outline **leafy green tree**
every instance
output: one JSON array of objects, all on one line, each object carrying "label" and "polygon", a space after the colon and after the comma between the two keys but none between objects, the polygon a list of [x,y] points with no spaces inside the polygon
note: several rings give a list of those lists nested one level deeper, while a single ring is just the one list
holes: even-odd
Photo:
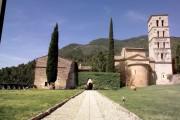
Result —
[{"label": "leafy green tree", "polygon": [[0,83],[9,84],[25,84],[31,86],[34,84],[34,78],[35,72],[34,74],[35,65],[35,61],[32,61],[26,64],[21,64],[16,67],[8,67],[0,69]]},{"label": "leafy green tree", "polygon": [[103,54],[103,52],[99,52],[98,57],[97,55],[98,60],[97,64],[98,62],[97,67],[98,65],[98,71],[101,72],[105,72],[106,70],[106,65],[107,59],[106,61],[106,56],[107,55]]},{"label": "leafy green tree", "polygon": [[109,36],[109,49],[108,53],[109,51],[108,55],[107,68],[107,72],[114,72],[115,71],[114,60],[114,45],[113,30],[113,24],[112,17],[110,21]]},{"label": "leafy green tree", "polygon": [[[46,71],[48,83],[54,85],[55,82],[57,78],[57,74],[58,58],[58,42],[59,36],[58,29],[58,25],[57,23],[52,34],[51,39],[51,40],[48,53],[47,66]],[[53,87],[54,89],[54,86]]]},{"label": "leafy green tree", "polygon": [[107,59],[106,55],[102,52],[97,53],[95,56],[92,57],[92,62],[91,63],[93,71],[104,72],[106,71],[106,63]]}]

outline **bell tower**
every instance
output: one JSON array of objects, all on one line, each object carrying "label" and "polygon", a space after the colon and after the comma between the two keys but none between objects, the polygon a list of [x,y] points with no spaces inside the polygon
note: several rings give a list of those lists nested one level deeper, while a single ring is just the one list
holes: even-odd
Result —
[{"label": "bell tower", "polygon": [[172,62],[171,53],[170,36],[169,32],[168,15],[166,14],[162,15],[151,15],[148,21],[148,33],[149,51],[149,57],[155,61],[155,70],[154,68],[155,74],[156,84],[170,84],[170,82],[167,78],[167,76],[172,74]]}]

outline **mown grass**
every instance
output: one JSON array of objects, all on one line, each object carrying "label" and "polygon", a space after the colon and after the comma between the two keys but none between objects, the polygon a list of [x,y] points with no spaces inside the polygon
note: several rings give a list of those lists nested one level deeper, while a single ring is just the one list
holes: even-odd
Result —
[{"label": "mown grass", "polygon": [[90,77],[93,81],[94,87],[94,89],[118,89],[120,86],[120,75],[119,73],[115,73],[99,72],[79,72],[78,78],[79,80],[79,86],[82,88],[84,88],[84,85],[86,85],[88,77],[89,79]]},{"label": "mown grass", "polygon": [[80,92],[80,90],[0,90],[0,120],[25,120],[30,118],[34,116],[39,113],[44,111],[51,107],[57,103],[61,102],[66,99]]},{"label": "mown grass", "polygon": [[[104,90],[100,91],[102,94],[108,97],[114,101],[118,103],[136,114],[141,118],[144,120],[180,120],[180,85],[173,85],[171,86],[152,86],[144,88],[140,88],[136,90],[138,91],[133,91],[127,88],[125,88],[118,90]],[[124,96],[126,97],[126,101],[124,105],[122,101],[122,96]]]}]

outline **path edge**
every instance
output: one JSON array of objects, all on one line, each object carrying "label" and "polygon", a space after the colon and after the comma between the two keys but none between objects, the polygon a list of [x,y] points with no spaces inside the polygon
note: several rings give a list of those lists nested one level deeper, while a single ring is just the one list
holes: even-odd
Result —
[{"label": "path edge", "polygon": [[121,108],[121,110],[127,113],[132,117],[133,117],[134,120],[142,120],[142,118],[141,118],[136,114],[130,111],[126,108],[122,106],[116,102],[112,100],[98,91],[96,92],[101,95],[101,96],[106,98],[112,102],[114,104],[115,104]]},{"label": "path edge", "polygon": [[34,117],[33,117],[28,120],[40,120],[49,115],[57,109],[62,106],[67,102],[73,98],[74,98],[84,92],[85,91],[81,91],[79,92],[73,96],[72,96],[69,98],[68,98],[61,102],[56,104],[52,107],[41,113],[40,113]]}]

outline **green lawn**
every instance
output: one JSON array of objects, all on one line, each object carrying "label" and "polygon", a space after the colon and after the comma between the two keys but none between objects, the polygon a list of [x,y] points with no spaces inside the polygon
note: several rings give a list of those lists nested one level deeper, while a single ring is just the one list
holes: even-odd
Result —
[{"label": "green lawn", "polygon": [[[103,94],[121,105],[125,107],[136,114],[141,118],[144,120],[180,120],[180,85],[174,85],[170,86],[152,86],[144,88],[140,88],[136,90],[138,91],[133,91],[127,88],[125,88],[118,90],[105,90],[99,91]],[[122,96],[125,96],[127,100],[125,104],[122,103]]]},{"label": "green lawn", "polygon": [[0,90],[0,120],[25,120],[41,112],[46,110],[57,103],[61,102],[67,98],[68,98],[80,92],[80,90]]},{"label": "green lawn", "polygon": [[78,78],[79,80],[79,86],[82,88],[84,88],[84,85],[86,85],[88,77],[89,79],[90,77],[93,81],[94,85],[94,89],[118,89],[120,86],[120,75],[119,73],[115,73],[99,72],[79,72]]}]

